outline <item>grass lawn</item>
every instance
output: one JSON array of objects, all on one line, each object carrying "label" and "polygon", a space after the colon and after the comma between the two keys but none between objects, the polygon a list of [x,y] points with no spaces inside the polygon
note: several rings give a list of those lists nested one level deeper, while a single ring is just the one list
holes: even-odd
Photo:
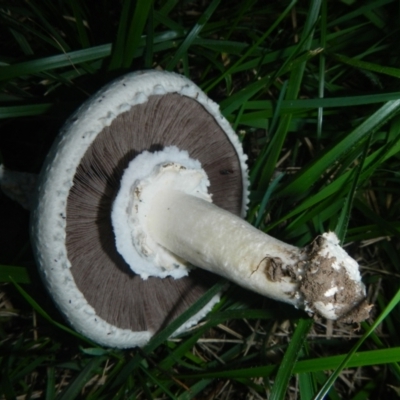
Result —
[{"label": "grass lawn", "polygon": [[[177,72],[193,80],[215,102],[235,130],[249,158],[250,199],[247,220],[262,231],[297,246],[305,246],[324,231],[335,231],[348,253],[358,261],[372,308],[369,320],[357,325],[311,318],[303,312],[232,285],[207,317],[186,333],[169,340],[170,334],[195,311],[196,305],[166,329],[157,333],[146,347],[124,350],[104,349],[73,331],[56,309],[40,280],[29,243],[29,212],[0,192],[0,399],[242,399],[352,399],[356,400],[400,398],[400,199],[400,101],[399,2],[395,0],[291,0],[273,1],[247,0],[117,0],[9,0],[0,2],[0,162],[12,170],[38,173],[49,148],[68,115],[106,83],[127,72],[152,68]],[[201,302],[220,288],[215,285]]]}]

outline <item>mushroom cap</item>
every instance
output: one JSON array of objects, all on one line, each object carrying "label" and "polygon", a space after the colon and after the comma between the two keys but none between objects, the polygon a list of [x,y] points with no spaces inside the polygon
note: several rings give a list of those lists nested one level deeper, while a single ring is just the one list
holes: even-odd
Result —
[{"label": "mushroom cap", "polygon": [[[218,106],[187,78],[174,73],[155,71],[140,71],[123,76],[106,86],[82,105],[65,124],[50,150],[40,174],[37,189],[37,199],[32,218],[31,233],[35,256],[44,282],[59,309],[78,332],[105,346],[125,348],[145,345],[154,333],[166,326],[199,298],[215,281],[213,274],[196,269],[182,279],[164,278],[151,278],[144,280],[132,272],[116,249],[110,214],[113,201],[119,188],[119,181],[130,161],[145,150],[153,152],[172,145],[187,151],[192,159],[199,160],[210,181],[210,192],[215,204],[237,215],[245,216],[248,191],[246,159],[236,135],[225,118],[220,113]],[[219,299],[216,297],[176,333],[183,331],[203,317]]]}]

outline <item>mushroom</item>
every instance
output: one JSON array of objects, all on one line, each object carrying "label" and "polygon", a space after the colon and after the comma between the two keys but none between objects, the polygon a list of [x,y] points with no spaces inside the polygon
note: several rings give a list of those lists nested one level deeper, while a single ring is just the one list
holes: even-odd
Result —
[{"label": "mushroom", "polygon": [[[365,302],[365,288],[361,281],[358,265],[340,246],[334,233],[323,234],[303,250],[286,244],[259,231],[243,220],[248,196],[246,158],[235,134],[214,103],[192,82],[178,74],[156,71],[142,71],[123,76],[101,90],[78,109],[65,125],[49,153],[39,178],[36,204],[33,214],[31,233],[37,261],[45,283],[59,308],[76,330],[102,345],[125,348],[145,345],[153,334],[174,319],[200,297],[214,281],[216,273],[246,288],[327,318],[365,319],[369,309]],[[201,319],[220,298],[216,295],[206,307],[193,317],[174,334],[180,333]]]}]

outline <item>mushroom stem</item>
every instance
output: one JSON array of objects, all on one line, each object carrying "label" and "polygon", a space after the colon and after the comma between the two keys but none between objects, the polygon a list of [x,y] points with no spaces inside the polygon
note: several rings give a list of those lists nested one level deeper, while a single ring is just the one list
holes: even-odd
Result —
[{"label": "mushroom stem", "polygon": [[146,279],[150,276],[180,278],[188,274],[189,264],[220,275],[237,284],[265,296],[291,304],[299,308],[333,320],[344,318],[348,321],[360,321],[368,317],[369,307],[365,300],[365,288],[361,280],[358,264],[339,245],[339,241],[335,234],[330,232],[318,237],[308,246],[301,249],[285,243],[261,232],[239,217],[213,204],[211,196],[208,192],[209,180],[199,162],[189,157],[188,153],[173,147],[167,147],[162,151],[154,153],[144,152],[131,162],[123,175],[120,190],[113,204],[112,219],[117,249],[134,272]]},{"label": "mushroom stem", "polygon": [[149,233],[155,241],[173,253],[194,265],[223,276],[241,286],[271,298],[289,303],[297,307],[334,320],[345,316],[350,321],[365,319],[369,309],[365,303],[360,315],[360,305],[365,298],[365,288],[361,281],[357,263],[339,246],[339,241],[334,233],[327,233],[316,239],[311,245],[301,249],[278,240],[258,230],[242,219],[226,211],[207,201],[181,191],[165,189],[153,197],[148,224]]},{"label": "mushroom stem", "polygon": [[241,218],[234,215],[203,199],[175,190],[164,190],[153,199],[148,228],[154,240],[178,256],[196,266],[218,274],[242,286],[266,296],[285,301],[295,305],[300,300],[292,298],[292,294],[296,289],[296,285],[287,278],[276,284],[273,271],[274,264],[283,270],[296,265],[303,257],[300,249],[280,241],[259,231]]}]

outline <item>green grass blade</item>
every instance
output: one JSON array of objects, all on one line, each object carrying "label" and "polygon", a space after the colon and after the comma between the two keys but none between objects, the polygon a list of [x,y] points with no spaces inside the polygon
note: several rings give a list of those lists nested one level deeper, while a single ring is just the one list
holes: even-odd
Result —
[{"label": "green grass blade", "polygon": [[[53,21],[50,21],[52,12],[52,10],[46,10],[45,7],[41,8],[39,4],[35,4],[35,2],[28,2],[27,4],[31,9],[38,19],[41,26],[41,29],[48,33],[49,38],[54,42],[56,47],[60,50],[67,53],[70,49],[70,47],[60,31],[57,28],[53,26]],[[53,17],[55,16],[53,13]]]},{"label": "green grass blade", "polygon": [[164,15],[168,15],[179,3],[180,0],[168,0],[164,1],[159,11],[160,13]]},{"label": "green grass blade", "polygon": [[299,386],[300,398],[303,399],[312,399],[315,393],[314,388],[314,386],[313,377],[311,373],[300,373],[302,374],[298,374]]},{"label": "green grass blade", "polygon": [[[292,114],[287,114],[282,116],[282,117],[276,132],[270,144],[270,149],[269,151],[270,157],[261,177],[261,182],[259,186],[259,190],[265,190],[270,181],[281,153],[282,147],[286,138],[292,118]],[[321,5],[321,0],[311,0],[302,38],[302,43],[297,50],[301,52],[309,50],[312,42],[314,27],[318,19]],[[286,100],[292,100],[297,98],[302,80],[306,64],[306,61],[302,62],[293,69],[290,75],[286,96]]]},{"label": "green grass blade", "polygon": [[149,371],[145,367],[141,366],[141,371],[148,377],[150,381],[154,383],[157,388],[161,389],[164,394],[167,394],[170,399],[177,399],[169,389],[163,384],[161,380],[157,379],[157,377]]},{"label": "green grass blade", "polygon": [[189,390],[182,394],[178,397],[178,400],[190,400],[194,398],[200,393],[209,385],[213,382],[213,379],[201,379],[190,387]]},{"label": "green grass blade", "polygon": [[111,60],[108,69],[113,70],[121,68],[123,63],[125,50],[126,40],[126,36],[128,29],[129,21],[129,17],[131,14],[130,8],[131,10],[132,0],[123,0],[122,8],[118,25],[118,29],[117,33],[116,38],[112,46],[112,51]]},{"label": "green grass blade", "polygon": [[94,346],[96,345],[91,341],[85,337],[81,335],[75,331],[63,325],[52,319],[26,291],[16,282],[12,280],[14,285],[18,291],[22,296],[32,307],[36,312],[49,322],[58,328]]},{"label": "green grass blade", "polygon": [[51,108],[53,104],[47,103],[45,104],[34,104],[19,106],[12,106],[0,107],[0,119],[12,118],[19,117],[30,116],[41,115],[47,113]]},{"label": "green grass blade", "polygon": [[273,180],[266,191],[261,201],[256,220],[254,224],[255,227],[259,228],[266,211],[267,205],[272,194],[281,180],[284,176],[283,172]]},{"label": "green grass blade", "polygon": [[373,398],[373,394],[376,390],[381,380],[381,374],[377,375],[379,376],[375,376],[373,380],[371,380],[367,383],[359,390],[355,396],[353,396],[351,400],[368,400],[372,398]]},{"label": "green grass blade", "polygon": [[287,15],[293,8],[297,2],[297,0],[293,0],[279,16],[276,20],[256,42],[246,50],[246,52],[230,67],[224,72],[206,88],[205,87],[205,92],[207,92],[216,86],[221,80],[225,79],[227,75],[231,74],[233,70],[239,66],[264,42],[277,27]]},{"label": "green grass blade", "polygon": [[[305,99],[283,100],[280,109],[280,114],[295,113],[293,112],[299,113],[316,109],[320,107],[325,108],[344,108],[353,106],[373,104],[382,103],[393,100],[398,100],[400,97],[400,92],[395,92],[391,93],[379,93],[370,95],[339,97],[335,97],[320,99]],[[260,100],[258,101],[249,101],[244,105],[245,110],[261,110],[265,111],[265,117],[270,118],[276,108],[275,103],[269,100]]]},{"label": "green grass blade", "polygon": [[[344,363],[347,368],[356,368],[394,363],[400,361],[400,347],[393,347],[385,349],[357,352],[347,361],[348,354],[315,358],[308,360],[297,361],[292,372],[295,374],[334,370]],[[262,376],[269,376],[278,370],[278,365],[269,365],[267,366],[246,368],[216,371],[210,371],[201,373],[187,374],[181,374],[177,375],[177,379],[219,379],[226,378],[231,379],[254,378]]]},{"label": "green grass blade", "polygon": [[240,2],[240,8],[236,15],[234,16],[236,17],[234,21],[229,28],[229,30],[225,36],[227,39],[231,37],[234,32],[236,28],[243,19],[243,17],[247,11],[253,7],[256,4],[257,0],[246,0]]},{"label": "green grass blade", "polygon": [[174,69],[178,63],[187,52],[189,48],[193,43],[200,33],[204,26],[211,17],[218,6],[221,0],[212,0],[198,21],[196,25],[192,28],[183,42],[177,50],[174,56],[171,61],[169,61],[166,67],[166,70],[170,71]]},{"label": "green grass blade", "polygon": [[[317,192],[313,196],[309,196],[294,209],[286,214],[284,216],[268,226],[268,229],[271,229],[283,221],[305,211],[306,211],[312,214],[315,212],[310,208],[317,205],[322,208],[327,207],[327,205],[323,206],[322,201],[326,199],[327,203],[330,202],[329,197],[337,195],[344,196],[347,192],[346,182],[349,182],[349,176],[353,171],[347,171],[334,180],[322,189]],[[365,164],[365,168],[360,178],[360,182],[364,181],[385,161],[397,154],[400,150],[400,136],[398,136],[396,140],[379,150],[369,155],[366,159]],[[293,227],[293,224],[305,223],[309,218],[305,215],[288,226]],[[354,202],[359,209],[359,203],[356,198]],[[371,218],[375,216],[368,211],[371,215]]]},{"label": "green grass blade", "polygon": [[382,229],[385,234],[391,235],[396,238],[399,234],[399,229],[396,225],[392,224],[373,212],[371,212],[371,209],[360,200],[355,198],[354,204],[357,210],[363,214],[366,219],[372,221],[376,225],[382,228]]},{"label": "green grass blade", "polygon": [[[320,41],[320,45],[322,49],[326,49],[327,37],[327,2],[323,0],[321,8],[320,34],[321,36]],[[318,93],[318,97],[323,98],[325,94],[325,80],[326,64],[326,60],[325,55],[321,52],[319,56],[319,66]],[[318,108],[317,133],[317,139],[319,144],[321,137],[322,133],[323,117],[323,106]]]},{"label": "green grass blade", "polygon": [[[281,91],[280,89],[279,95],[269,131],[271,135],[275,135],[275,130],[278,123],[282,105],[283,99],[286,94],[287,86],[287,81],[285,81],[282,86]],[[263,166],[266,166],[269,154],[270,147],[268,145],[264,150],[262,156],[258,157],[256,162],[250,173],[250,182],[253,183],[258,175],[259,172]],[[245,102],[244,105],[245,107]]]},{"label": "green grass blade", "polygon": [[10,31],[19,45],[21,49],[25,55],[33,56],[35,54],[34,53],[29,43],[29,42],[23,34],[14,29],[10,28]]},{"label": "green grass blade", "polygon": [[[375,332],[371,332],[370,336],[369,337],[374,343],[378,348],[383,349],[385,348],[385,345],[379,337]],[[389,365],[389,366],[398,379],[400,378],[400,365],[397,363],[393,363]],[[368,330],[370,326],[365,321],[361,323],[362,328],[366,331]]]},{"label": "green grass blade", "polygon": [[282,360],[276,376],[275,381],[270,394],[269,400],[283,400],[286,395],[289,382],[293,372],[294,367],[307,336],[307,335],[313,324],[313,319],[300,319],[299,321]]},{"label": "green grass blade", "polygon": [[85,385],[90,379],[93,374],[94,370],[98,368],[106,359],[106,357],[98,357],[90,360],[89,362],[82,370],[72,381],[56,398],[56,400],[72,400],[78,397],[82,389]]},{"label": "green grass blade", "polygon": [[64,67],[71,67],[73,68],[78,64],[103,58],[109,56],[111,52],[111,45],[108,44],[70,52],[59,55],[46,57],[35,60],[22,62],[20,63],[0,68],[0,81],[9,79],[25,75],[29,75]]},{"label": "green grass blade", "polygon": [[370,135],[364,147],[363,153],[358,165],[354,171],[354,177],[351,178],[352,182],[351,187],[346,197],[336,225],[335,232],[341,243],[343,243],[345,238],[348,225],[350,218],[353,202],[354,197],[357,189],[361,174],[363,170],[368,151],[370,146],[371,140],[372,135]]},{"label": "green grass blade", "polygon": [[130,27],[128,33],[126,41],[125,51],[124,58],[122,64],[122,68],[129,68],[134,60],[135,52],[139,46],[144,29],[154,0],[137,0],[135,9]]},{"label": "green grass blade", "polygon": [[193,346],[204,333],[206,331],[210,328],[211,324],[207,323],[193,334],[186,340],[178,346],[163,360],[158,365],[160,369],[164,370],[168,370],[173,367],[173,365],[179,362],[183,356],[187,354]]},{"label": "green grass blade", "polygon": [[265,89],[269,85],[271,81],[271,76],[266,76],[248,85],[243,89],[225,99],[220,102],[220,109],[224,116],[228,118],[229,114],[233,113],[235,110],[239,109],[252,97],[260,91]]},{"label": "green grass blade", "polygon": [[212,314],[206,317],[207,322],[192,334],[188,339],[184,341],[171,352],[164,360],[160,362],[159,367],[163,369],[168,370],[185,355],[187,354],[189,350],[206,331],[210,328],[226,321],[237,319],[269,319],[274,318],[272,314],[265,310],[250,310],[247,309],[243,310],[231,310]]},{"label": "green grass blade", "polygon": [[362,15],[377,8],[393,2],[393,0],[378,0],[376,1],[372,1],[371,3],[363,4],[362,4],[353,11],[351,11],[340,17],[333,20],[329,22],[328,26],[330,27],[335,26],[338,24],[342,24],[344,22],[350,21],[356,18],[357,17]]},{"label": "green grass blade", "polygon": [[[199,300],[177,318],[167,327],[152,337],[148,344],[142,349],[143,354],[149,354],[165,341],[170,338],[175,331],[191,317],[201,310],[215,295],[222,291],[226,283],[221,280],[221,281],[208,290]],[[142,359],[141,355],[138,354],[125,366],[114,383],[113,387],[120,385],[131,375],[134,370],[138,368]]]},{"label": "green grass blade", "polygon": [[77,0],[69,0],[70,5],[72,9],[74,17],[74,22],[75,22],[78,33],[80,43],[83,48],[88,48],[90,45],[90,41],[88,36],[87,29],[85,26],[84,20],[85,18],[84,13],[81,6]]},{"label": "green grass blade", "polygon": [[143,348],[144,352],[148,353],[152,351],[171,336],[181,325],[207,305],[208,302],[217,294],[221,292],[226,284],[222,279],[220,282],[216,284],[211,288],[193,305],[187,310],[174,320],[170,325],[154,336],[147,345]]},{"label": "green grass blade", "polygon": [[400,78],[400,69],[391,67],[387,67],[373,63],[369,62],[362,61],[358,59],[346,57],[346,56],[338,54],[331,55],[335,60],[351,66],[357,68],[366,70],[380,73],[398,78]]},{"label": "green grass blade", "polygon": [[154,42],[154,11],[153,6],[152,6],[149,12],[149,13],[146,30],[146,45],[144,55],[144,68],[146,69],[150,69],[153,65],[154,52],[154,48],[153,44]]},{"label": "green grass blade", "polygon": [[[315,397],[315,400],[323,400],[337,378],[344,368],[350,364],[350,362],[356,353],[359,348],[363,343],[369,336],[384,320],[400,302],[400,289],[375,321],[358,341],[340,363],[339,365],[331,375]],[[392,362],[396,362],[400,361],[399,357],[400,355],[400,348],[396,351],[392,347],[391,351],[396,352],[396,359]]]},{"label": "green grass blade", "polygon": [[37,366],[38,366],[47,361],[47,356],[39,356],[41,357],[37,357],[33,360],[32,360],[30,364],[23,368],[22,368],[15,373],[10,375],[10,378],[11,382],[15,383],[21,379],[25,378],[27,376],[35,370]]},{"label": "green grass blade", "polygon": [[46,393],[45,400],[53,400],[56,396],[56,381],[55,377],[56,375],[54,366],[48,366],[46,370],[46,378],[47,376],[46,384]]},{"label": "green grass blade", "polygon": [[0,265],[0,282],[14,282],[19,283],[26,284],[30,283],[30,279],[29,277],[28,270],[24,267],[10,266],[4,265]]},{"label": "green grass blade", "polygon": [[297,193],[302,193],[302,188],[312,186],[326,170],[330,166],[342,156],[358,142],[362,140],[369,134],[374,132],[382,125],[400,111],[400,100],[394,100],[386,103],[372,115],[361,124],[352,132],[346,136],[341,140],[336,142],[331,148],[321,154],[319,158],[312,162],[300,172],[281,190],[279,194],[285,196],[296,196]]}]

